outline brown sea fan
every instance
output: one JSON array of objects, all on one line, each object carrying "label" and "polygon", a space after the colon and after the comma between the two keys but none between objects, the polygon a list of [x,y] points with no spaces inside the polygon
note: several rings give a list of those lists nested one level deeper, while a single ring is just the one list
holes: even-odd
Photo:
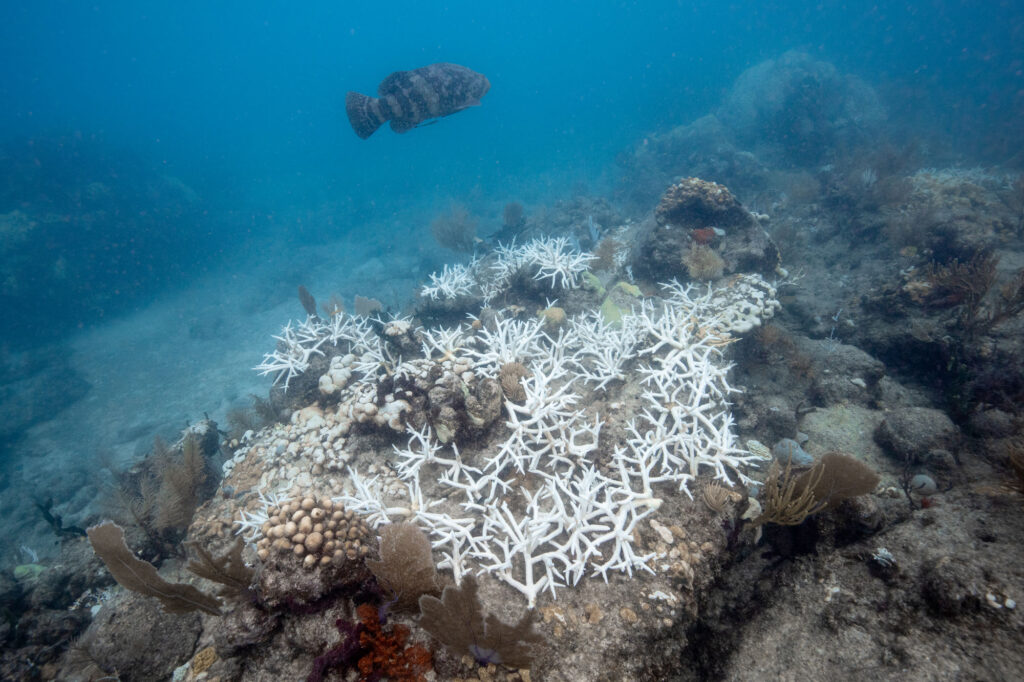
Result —
[{"label": "brown sea fan", "polygon": [[411,523],[394,523],[382,526],[379,547],[380,560],[367,559],[365,563],[375,576],[382,587],[394,596],[400,608],[409,608],[415,606],[422,595],[438,593],[439,582],[432,556],[430,540],[419,527]]},{"label": "brown sea fan", "polygon": [[514,229],[520,227],[525,220],[525,213],[523,205],[518,202],[514,201],[506,204],[503,210],[503,227],[510,229]]},{"label": "brown sea fan", "polygon": [[374,298],[369,298],[358,295],[354,297],[354,308],[356,315],[360,316],[367,317],[383,309],[383,304],[378,300]]},{"label": "brown sea fan", "polygon": [[612,271],[616,268],[615,258],[617,253],[623,249],[623,244],[612,237],[604,237],[597,245],[594,254],[597,258],[594,262],[592,269],[596,271]]},{"label": "brown sea fan", "polygon": [[420,626],[440,641],[457,657],[469,654],[481,665],[499,664],[518,669],[530,668],[537,648],[547,640],[533,628],[534,611],[528,609],[514,626],[503,622],[493,614],[484,613],[478,595],[478,589],[475,577],[471,574],[463,577],[461,586],[450,585],[445,588],[440,599],[424,595],[419,602],[421,611]]},{"label": "brown sea fan", "polygon": [[477,220],[463,204],[453,203],[447,211],[435,217],[431,224],[431,232],[437,242],[444,247],[459,252],[472,252],[476,243],[476,234]]}]

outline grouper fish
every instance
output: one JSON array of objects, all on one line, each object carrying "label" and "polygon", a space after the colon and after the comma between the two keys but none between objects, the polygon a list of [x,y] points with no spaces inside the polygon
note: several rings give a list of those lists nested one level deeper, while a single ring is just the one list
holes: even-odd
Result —
[{"label": "grouper fish", "polygon": [[417,126],[480,104],[480,99],[489,91],[490,83],[485,76],[463,66],[450,63],[438,63],[407,71],[397,71],[386,77],[379,86],[377,98],[350,91],[346,96],[346,111],[353,129],[360,138],[366,139],[388,120],[395,133],[404,133]]}]

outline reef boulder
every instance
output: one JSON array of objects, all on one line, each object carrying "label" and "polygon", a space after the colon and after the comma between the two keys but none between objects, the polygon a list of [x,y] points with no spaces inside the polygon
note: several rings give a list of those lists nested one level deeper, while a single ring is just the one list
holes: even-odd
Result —
[{"label": "reef boulder", "polygon": [[105,604],[78,643],[83,655],[68,662],[68,668],[62,671],[59,679],[96,679],[76,677],[83,673],[81,662],[88,662],[103,671],[116,671],[118,679],[170,679],[174,669],[190,658],[201,631],[201,618],[197,613],[171,614],[164,611],[157,600],[128,592],[121,595],[116,602]]},{"label": "reef boulder", "polygon": [[638,236],[639,248],[634,249],[633,269],[637,276],[656,282],[664,282],[670,279],[707,281],[724,275],[745,272],[772,273],[780,261],[778,250],[756,217],[744,207],[725,186],[698,178],[685,178],[667,188],[654,213],[654,219],[646,221]]},{"label": "reef boulder", "polygon": [[854,147],[873,138],[886,118],[885,109],[875,91],[859,77],[840,72],[833,64],[818,60],[803,51],[789,51],[775,59],[769,59],[746,70],[738,77],[717,113],[718,118],[736,137],[741,147],[752,150],[765,160],[782,165],[793,164],[806,167],[825,162],[837,149]]},{"label": "reef boulder", "polygon": [[918,407],[910,407],[891,410],[875,432],[875,440],[891,455],[902,461],[910,463],[920,463],[929,461],[936,452],[956,452],[959,439],[959,431],[953,422],[944,412],[935,409]]}]

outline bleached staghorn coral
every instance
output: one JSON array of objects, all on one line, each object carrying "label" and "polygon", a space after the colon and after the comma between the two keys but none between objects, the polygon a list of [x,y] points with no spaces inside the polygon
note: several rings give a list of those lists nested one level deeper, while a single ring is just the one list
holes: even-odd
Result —
[{"label": "bleached staghorn coral", "polygon": [[422,286],[420,292],[422,297],[428,297],[433,300],[444,299],[452,299],[471,295],[476,282],[471,272],[472,264],[468,267],[462,264],[457,264],[450,267],[445,263],[441,274],[433,273],[429,275],[431,284]]},{"label": "bleached staghorn coral", "polygon": [[545,366],[537,362],[530,376],[521,379],[526,398],[522,406],[506,399],[505,405],[509,418],[505,423],[511,432],[496,454],[488,460],[486,468],[501,471],[511,465],[521,472],[538,472],[545,466],[549,470],[556,470],[559,464],[571,468],[587,460],[587,456],[597,448],[601,421],[595,416],[593,426],[588,422],[583,410],[573,408],[581,397],[572,390],[572,379],[568,377],[569,371],[563,366]]},{"label": "bleached staghorn coral", "polygon": [[568,239],[564,237],[555,238],[541,237],[525,244],[520,250],[518,257],[522,265],[533,266],[537,271],[533,278],[539,281],[550,279],[552,288],[576,288],[578,284],[577,277],[587,270],[590,263],[597,258],[593,254],[571,250]]},{"label": "bleached staghorn coral", "polygon": [[607,323],[599,312],[591,312],[572,319],[570,328],[576,342],[571,360],[577,376],[582,380],[596,384],[595,390],[603,390],[609,382],[616,380],[625,380],[625,365],[636,356],[636,348],[641,331],[636,323],[637,317],[632,315],[626,316],[618,328]]},{"label": "bleached staghorn coral", "polygon": [[369,324],[367,318],[338,312],[330,317],[326,322],[322,322],[317,329],[318,335],[326,336],[327,342],[334,346],[344,343],[350,344],[350,350],[357,349],[370,345],[375,337],[375,333]]},{"label": "bleached staghorn coral", "polygon": [[508,288],[514,276],[526,267],[531,270],[530,276],[539,281],[550,280],[552,289],[561,288],[576,288],[579,284],[578,278],[596,257],[592,254],[572,249],[567,238],[540,237],[517,247],[514,241],[509,245],[499,245],[494,252],[495,258],[487,264],[476,258],[468,264],[444,265],[442,272],[429,274],[430,283],[420,289],[421,296],[434,300],[449,300],[472,295],[477,291],[481,294],[485,305]]},{"label": "bleached staghorn coral", "polygon": [[427,358],[434,359],[434,355],[439,353],[442,360],[454,360],[460,353],[461,349],[469,343],[469,338],[464,329],[460,327],[452,328],[441,327],[434,329],[421,329],[420,336],[423,355]]},{"label": "bleached staghorn coral", "polygon": [[355,491],[354,495],[343,495],[336,500],[343,501],[348,508],[367,517],[367,522],[377,526],[397,520],[413,522],[425,528],[432,537],[432,546],[441,552],[446,560],[438,564],[438,568],[451,568],[458,581],[467,570],[466,557],[479,555],[479,536],[473,531],[477,521],[474,517],[455,518],[448,514],[429,511],[433,507],[441,503],[440,499],[428,502],[423,499],[418,469],[404,476],[406,503],[384,503],[386,495],[376,476],[369,480],[365,479],[355,469],[349,469],[349,475]]},{"label": "bleached staghorn coral", "polygon": [[[536,469],[530,472],[539,478],[542,488],[535,494],[500,477],[498,471],[487,473],[463,464],[456,448],[451,457],[438,456],[439,447],[430,441],[429,432],[412,432],[408,449],[398,451],[402,461],[400,472],[408,487],[408,500],[385,502],[385,494],[374,478],[369,483],[356,472],[351,472],[356,494],[341,497],[347,506],[380,523],[397,516],[420,523],[432,535],[432,542],[445,558],[444,567],[451,567],[457,578],[476,567],[488,571],[523,593],[532,607],[541,591],[577,582],[589,566],[606,578],[608,570],[645,569],[652,555],[635,555],[631,546],[635,524],[654,509],[648,505],[631,503],[638,497],[634,492],[598,475],[593,466],[556,466],[557,471]],[[422,467],[443,467],[440,484],[464,490],[468,500],[460,505],[475,516],[457,518],[430,510],[422,495],[419,484]],[[498,498],[511,492],[526,498],[525,511],[517,513]]]},{"label": "bleached staghorn coral", "polygon": [[[393,357],[366,319],[340,313],[325,320],[312,315],[293,329],[290,323],[284,327],[275,350],[264,355],[263,362],[254,368],[263,375],[275,374],[274,384],[284,379],[285,391],[293,378],[305,372],[313,355],[323,355],[320,345],[348,346],[344,349],[355,357],[351,365],[358,374],[360,382],[374,381],[380,372],[391,373],[401,364],[401,359]],[[485,303],[507,286],[514,274],[527,265],[535,270],[534,279],[551,281],[552,288],[575,288],[578,284],[578,277],[595,257],[590,254],[572,250],[567,239],[542,237],[521,246],[499,246],[491,277],[481,277],[482,263],[478,258],[465,265],[444,266],[442,274],[430,274],[431,284],[421,288],[421,294],[434,300],[442,298],[451,299],[470,294],[479,285],[484,294]],[[387,335],[396,336],[406,333],[410,328],[409,320],[397,316],[388,321],[378,320]],[[507,344],[503,346],[490,344],[506,356],[519,350]],[[515,332],[529,330],[511,329],[514,338],[523,338],[523,349],[528,350],[530,335],[523,336]],[[498,368],[491,363],[485,363],[493,376]],[[532,332],[540,333],[539,324]]]},{"label": "bleached staghorn coral", "polygon": [[537,318],[521,321],[499,315],[494,318],[492,329],[484,325],[474,339],[473,346],[467,345],[465,353],[474,361],[475,371],[484,376],[493,377],[497,376],[503,364],[515,362],[523,362],[544,357],[548,352],[549,344],[544,344],[545,339],[550,340],[543,331],[543,322]]},{"label": "bleached staghorn coral", "polygon": [[[326,341],[329,345],[348,350],[344,362],[346,370],[357,375],[356,382],[361,385],[374,384],[383,375],[390,375],[403,371],[401,357],[395,357],[378,332],[371,326],[371,322],[376,324],[385,337],[394,338],[408,334],[412,328],[412,318],[392,314],[386,320],[380,317],[368,318],[340,314],[334,315],[327,323],[321,322],[312,327],[311,333],[320,337],[322,343]],[[334,357],[330,368],[335,369]]]},{"label": "bleached staghorn coral", "polygon": [[303,373],[308,369],[310,358],[315,354],[323,355],[323,351],[319,350],[320,345],[324,343],[328,337],[321,334],[315,319],[311,317],[294,329],[291,326],[291,320],[282,330],[282,335],[272,337],[278,341],[277,347],[270,353],[265,354],[261,364],[253,368],[263,375],[276,373],[274,380],[275,386],[283,377],[286,391],[291,379]]},{"label": "bleached staghorn coral", "polygon": [[[745,306],[718,307],[715,291],[709,286],[705,295],[697,295],[698,287],[682,286],[675,282],[664,286],[670,294],[659,315],[650,304],[643,307],[636,321],[652,343],[639,351],[640,356],[649,356],[649,364],[640,367],[645,389],[642,395],[646,408],[627,425],[632,437],[627,442],[636,461],[657,462],[662,480],[673,480],[690,497],[689,483],[704,467],[712,469],[715,478],[732,486],[734,476],[743,483],[750,482],[741,469],[761,459],[738,446],[729,405],[729,395],[738,391],[727,380],[728,366],[724,365],[721,348],[732,340],[728,332],[735,326],[746,327]],[[763,315],[770,317],[775,307],[762,305]]]},{"label": "bleached staghorn coral", "polygon": [[[409,445],[397,449],[398,473],[407,487],[406,499],[393,500],[381,487],[370,486],[353,470],[356,492],[341,498],[348,507],[370,514],[379,522],[397,515],[421,523],[457,578],[469,571],[487,571],[522,593],[532,608],[541,593],[577,583],[585,574],[607,578],[610,571],[652,571],[653,554],[638,553],[634,546],[637,523],[657,511],[662,502],[657,487],[689,492],[689,483],[704,469],[725,482],[748,481],[741,469],[758,458],[737,447],[727,400],[736,391],[729,384],[721,347],[729,342],[728,329],[743,316],[718,307],[723,300],[709,287],[705,293],[675,284],[666,286],[669,296],[660,306],[646,305],[616,333],[593,318],[578,318],[554,340],[534,321],[496,319],[492,329],[480,332],[471,342],[454,330],[432,332],[424,350],[432,355],[449,352],[472,358],[476,374],[491,376],[502,363],[515,360],[525,363],[531,373],[521,381],[526,398],[520,404],[505,401],[507,433],[496,452],[479,453],[468,463],[455,445],[441,446],[428,429],[410,430]],[[610,380],[627,376],[629,363],[640,362],[645,410],[627,424],[628,444],[602,456],[600,446],[601,416],[581,406],[581,384],[607,385]],[[440,505],[425,502],[420,485],[421,476],[438,481]],[[761,306],[767,315],[774,309],[770,304]],[[523,479],[535,481],[528,489],[522,485]]]},{"label": "bleached staghorn coral", "polygon": [[524,264],[521,252],[521,247],[517,247],[514,238],[509,245],[499,244],[494,251],[495,258],[490,264],[489,271],[486,275],[482,273],[480,280],[484,298],[484,305],[489,305],[491,300],[499,295],[508,288],[514,276]]},{"label": "bleached staghorn coral", "polygon": [[[337,417],[345,425],[371,421],[400,431],[410,404],[389,394],[381,405],[376,390],[384,376],[426,377],[440,365],[469,385],[478,377],[495,377],[503,364],[517,360],[527,367],[521,404],[505,401],[505,433],[498,448],[465,457],[453,443],[443,446],[428,426],[410,431],[410,444],[396,451],[402,492],[350,469],[351,492],[339,498],[349,508],[370,515],[375,523],[407,518],[428,530],[434,547],[458,579],[467,572],[488,571],[524,594],[532,607],[541,593],[577,583],[585,574],[607,578],[609,571],[652,571],[652,555],[634,550],[636,524],[659,509],[664,491],[689,490],[689,482],[705,469],[724,481],[745,480],[741,469],[755,458],[736,446],[727,402],[732,392],[721,350],[733,333],[741,333],[774,311],[774,291],[758,277],[733,278],[717,289],[666,285],[667,300],[624,317],[622,329],[614,330],[593,316],[577,317],[554,338],[544,332],[539,320],[520,321],[499,316],[476,332],[465,329],[416,330],[424,357],[405,360],[395,357],[368,323],[355,320],[310,321],[299,343],[343,345],[347,353],[336,367],[342,394]],[[616,419],[583,404],[582,395],[589,390],[608,390],[635,371],[642,376],[644,409],[627,424],[627,446],[601,449],[601,419]],[[399,335],[414,333],[405,323],[391,326]]]},{"label": "bleached staghorn coral", "polygon": [[[651,508],[640,504],[634,512],[620,508],[639,496],[615,481],[586,479],[588,488],[602,493],[602,500],[577,491],[585,483],[573,482],[577,473],[593,469],[586,460],[597,447],[600,425],[595,415],[593,422],[574,406],[580,397],[571,391],[572,379],[564,365],[535,357],[533,374],[526,383],[527,398],[523,406],[506,401],[510,433],[503,447],[480,468],[465,464],[455,445],[448,456],[427,429],[411,430],[408,447],[396,450],[399,474],[408,486],[408,500],[386,502],[383,489],[368,484],[354,471],[355,494],[340,498],[347,506],[381,522],[397,514],[415,520],[426,528],[457,577],[469,570],[488,570],[526,594],[531,607],[540,591],[577,582],[591,558],[601,558],[599,548],[607,544],[610,558],[600,570],[603,576],[611,568],[631,569],[646,564],[650,557],[640,557],[620,545],[631,541],[632,525]],[[459,506],[475,515],[466,519],[428,510],[418,483],[424,469],[445,488],[461,491],[465,499]],[[514,481],[515,470],[539,477],[546,487],[527,502],[525,514],[517,514],[497,503],[500,496],[529,494]],[[543,565],[544,577],[534,577],[534,568]],[[522,328],[510,325],[505,331]]]},{"label": "bleached staghorn coral", "polygon": [[265,354],[261,364],[253,368],[262,375],[276,373],[274,384],[278,384],[283,377],[286,392],[291,379],[307,371],[313,355],[325,355],[322,347],[330,346],[339,348],[354,356],[348,364],[360,373],[360,381],[368,381],[375,378],[377,368],[394,360],[386,355],[386,349],[366,318],[339,313],[325,320],[317,316],[310,316],[293,329],[291,320],[282,330],[282,335],[272,337],[279,342],[273,352]]},{"label": "bleached staghorn coral", "polygon": [[487,285],[496,293],[507,287],[515,275],[525,267],[536,271],[530,276],[539,281],[550,279],[552,288],[575,288],[579,285],[578,278],[597,257],[592,254],[571,249],[568,238],[540,237],[517,247],[514,242],[510,246],[499,245],[496,250],[497,259],[491,266],[493,278]]}]

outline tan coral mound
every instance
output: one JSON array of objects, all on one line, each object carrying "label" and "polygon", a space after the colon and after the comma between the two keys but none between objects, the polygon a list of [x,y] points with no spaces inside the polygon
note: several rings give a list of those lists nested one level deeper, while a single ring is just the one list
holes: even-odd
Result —
[{"label": "tan coral mound", "polygon": [[689,227],[694,229],[715,226],[726,229],[732,226],[741,226],[749,223],[749,215],[732,193],[724,185],[696,178],[685,178],[667,189],[655,210],[655,217],[658,225],[672,225]]},{"label": "tan coral mound", "polygon": [[295,500],[267,509],[268,521],[262,525],[262,537],[256,542],[257,554],[261,560],[266,560],[272,551],[294,554],[306,569],[331,563],[338,564],[363,557],[367,554],[371,531],[365,522],[351,511],[327,498],[316,500],[310,496],[300,500]]}]

